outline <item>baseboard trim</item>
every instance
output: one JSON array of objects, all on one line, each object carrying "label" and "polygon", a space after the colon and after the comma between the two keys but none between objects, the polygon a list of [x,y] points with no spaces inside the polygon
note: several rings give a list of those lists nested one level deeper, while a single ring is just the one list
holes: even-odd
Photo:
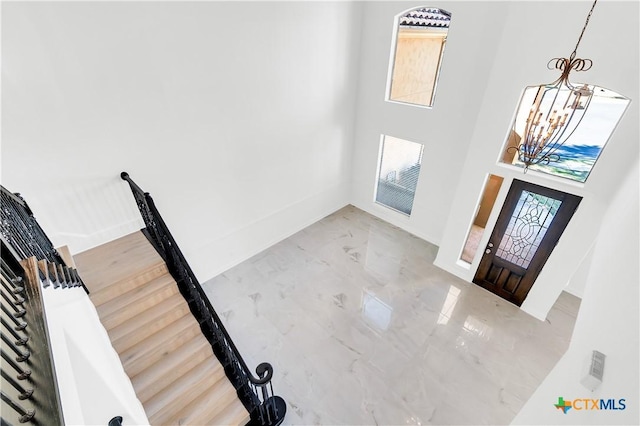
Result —
[{"label": "baseboard trim", "polygon": [[79,253],[106,243],[139,230],[145,226],[142,219],[136,218],[102,230],[89,234],[81,234],[66,232],[58,232],[51,236],[52,241],[56,242],[60,242],[57,246],[67,245],[72,254]]},{"label": "baseboard trim", "polygon": [[214,240],[195,248],[189,249],[182,248],[186,258],[200,282],[204,282],[219,275],[329,215],[342,208],[349,205],[345,191],[341,188],[335,188],[313,195],[244,226]]},{"label": "baseboard trim", "polygon": [[[399,212],[397,215],[385,207],[375,208],[379,207],[372,203],[368,203],[364,204],[359,202],[352,202],[351,204],[360,209],[382,220],[407,232],[434,245],[439,247],[440,243],[440,239],[425,233],[421,230],[416,228],[409,223],[410,218],[402,216]],[[382,209],[388,210],[388,214],[386,211],[379,210]]]}]

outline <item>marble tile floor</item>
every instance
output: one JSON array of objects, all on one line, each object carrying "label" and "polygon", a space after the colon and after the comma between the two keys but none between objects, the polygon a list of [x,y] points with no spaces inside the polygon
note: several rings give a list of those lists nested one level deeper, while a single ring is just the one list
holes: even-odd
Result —
[{"label": "marble tile floor", "polygon": [[209,281],[203,287],[249,366],[268,360],[274,367],[274,391],[288,402],[288,412],[284,424],[362,425],[449,424],[508,424],[567,349],[581,300],[563,292],[545,323],[533,318],[515,306],[432,265],[438,248],[352,206],[347,206]]}]

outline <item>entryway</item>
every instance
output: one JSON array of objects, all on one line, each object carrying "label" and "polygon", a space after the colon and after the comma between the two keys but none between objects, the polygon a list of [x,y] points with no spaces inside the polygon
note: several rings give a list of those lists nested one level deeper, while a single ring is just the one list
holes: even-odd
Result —
[{"label": "entryway", "polygon": [[577,196],[530,183],[514,179],[512,183],[497,221],[475,275],[473,282],[518,306],[522,304],[580,202],[582,198]]}]

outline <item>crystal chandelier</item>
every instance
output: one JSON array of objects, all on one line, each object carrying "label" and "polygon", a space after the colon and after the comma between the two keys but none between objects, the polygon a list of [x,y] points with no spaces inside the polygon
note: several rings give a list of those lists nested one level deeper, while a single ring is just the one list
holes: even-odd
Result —
[{"label": "crystal chandelier", "polygon": [[[576,58],[576,52],[584,33],[597,1],[595,0],[588,15],[577,43],[569,58],[552,58],[546,66],[550,69],[556,69],[561,71],[560,77],[552,83],[527,87],[521,99],[512,130],[516,134],[516,123],[519,117],[526,117],[524,128],[519,142],[507,148],[507,152],[518,155],[518,160],[524,164],[524,173],[532,165],[560,161],[560,155],[556,152],[571,136],[579,125],[588,109],[594,92],[594,86],[585,84],[574,86],[569,80],[569,75],[572,70],[579,71],[588,71],[594,63],[589,59]],[[530,104],[524,100],[533,92],[536,96]]]}]

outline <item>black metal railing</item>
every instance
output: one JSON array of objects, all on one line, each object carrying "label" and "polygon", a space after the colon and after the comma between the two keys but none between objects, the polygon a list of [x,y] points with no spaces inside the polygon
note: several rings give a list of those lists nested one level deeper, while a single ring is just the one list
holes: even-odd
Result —
[{"label": "black metal railing", "polygon": [[12,193],[0,185],[1,206],[0,211],[0,234],[6,243],[15,253],[20,260],[34,257],[40,261],[47,261],[39,264],[41,276],[47,273],[55,287],[69,287],[82,286],[88,295],[89,292],[75,269],[67,265],[34,217],[33,213],[24,199],[17,193]]},{"label": "black metal railing", "polygon": [[258,376],[254,376],[246,364],[215,311],[157,209],[150,194],[142,190],[129,176],[127,172],[122,172],[120,177],[128,183],[145,224],[144,233],[166,263],[171,274],[178,284],[181,293],[186,299],[193,314],[199,322],[202,331],[212,346],[214,352],[224,367],[227,376],[234,386],[240,399],[251,415],[251,424],[278,425],[283,422],[286,411],[286,404],[281,397],[274,395],[272,383],[273,369],[269,363],[260,363],[255,370]]},{"label": "black metal railing", "polygon": [[[0,292],[1,296],[0,335],[2,342],[0,349],[2,361],[1,368],[1,426],[22,423],[37,425],[63,425],[64,423],[43,301],[42,289],[51,286],[55,289],[60,288],[82,287],[87,294],[89,293],[76,269],[67,265],[36,220],[26,201],[18,194],[13,194],[0,184],[0,228],[1,258]],[[122,425],[122,418],[118,416],[111,420],[110,425]]]},{"label": "black metal railing", "polygon": [[42,297],[42,275],[35,257],[23,260],[6,242],[3,236],[1,241],[2,254],[1,258],[0,291],[2,295],[1,325],[0,330],[2,345],[0,349],[2,360],[1,376],[2,424],[28,423],[33,424],[64,425],[56,378],[53,366],[51,347],[45,321]]}]

